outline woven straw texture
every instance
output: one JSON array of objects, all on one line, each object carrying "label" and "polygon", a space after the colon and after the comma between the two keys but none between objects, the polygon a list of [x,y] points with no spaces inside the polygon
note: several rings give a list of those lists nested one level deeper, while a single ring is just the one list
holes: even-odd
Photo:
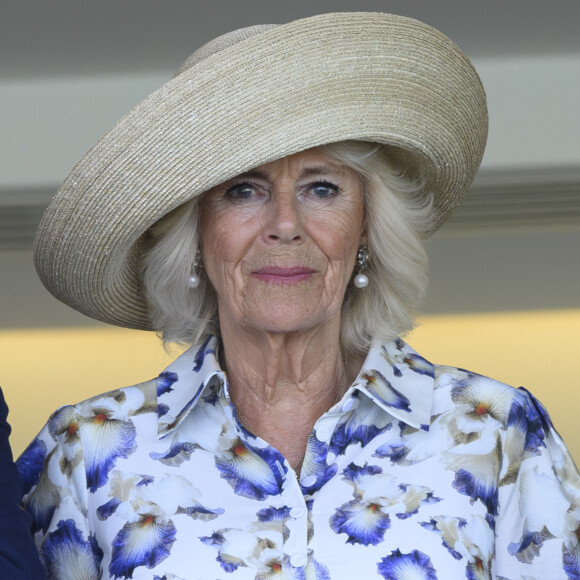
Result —
[{"label": "woven straw texture", "polygon": [[69,306],[95,319],[130,328],[151,329],[139,271],[143,233],[166,213],[210,188],[258,165],[322,144],[349,139],[367,140],[392,146],[392,157],[424,180],[425,190],[434,194],[438,228],[460,202],[480,165],[487,134],[487,113],[484,90],[471,63],[449,39],[431,27],[413,19],[381,13],[338,13],[315,16],[279,26],[256,26],[221,37],[202,47],[184,63],[174,78],[131,110],[81,159],[63,183],[40,222],[35,249],[35,262],[40,278],[51,293]]}]

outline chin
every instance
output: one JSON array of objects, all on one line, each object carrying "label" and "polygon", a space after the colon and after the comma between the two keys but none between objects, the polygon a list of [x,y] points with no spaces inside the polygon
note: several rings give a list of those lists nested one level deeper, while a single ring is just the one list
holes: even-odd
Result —
[{"label": "chin", "polygon": [[323,326],[336,317],[337,313],[329,312],[325,309],[318,311],[310,309],[303,309],[285,306],[277,308],[269,309],[258,314],[250,317],[246,320],[244,326],[266,333],[275,334],[295,334],[310,331]]}]

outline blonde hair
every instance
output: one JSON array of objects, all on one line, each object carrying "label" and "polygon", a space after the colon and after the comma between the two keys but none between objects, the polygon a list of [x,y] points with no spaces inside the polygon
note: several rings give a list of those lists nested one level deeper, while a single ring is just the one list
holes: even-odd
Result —
[{"label": "blonde hair", "polygon": [[[376,144],[356,141],[345,141],[318,147],[320,152],[354,170],[359,176],[363,186],[365,209],[365,227],[370,259],[366,273],[370,284],[363,290],[357,289],[351,282],[347,288],[342,306],[341,342],[344,354],[366,353],[373,341],[385,342],[405,334],[413,328],[416,311],[424,296],[428,283],[428,264],[423,239],[433,226],[431,196],[423,194],[420,183],[408,180],[402,172],[389,164],[388,151]],[[150,230],[151,247],[143,259],[143,280],[153,326],[165,341],[192,344],[200,342],[209,334],[219,334],[217,299],[214,289],[202,269],[200,287],[189,289],[188,280],[194,265],[199,243],[199,196],[169,213]]]}]

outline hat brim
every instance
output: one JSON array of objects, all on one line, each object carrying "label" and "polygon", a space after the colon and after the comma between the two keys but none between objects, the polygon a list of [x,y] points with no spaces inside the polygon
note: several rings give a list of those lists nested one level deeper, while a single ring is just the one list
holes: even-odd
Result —
[{"label": "hat brim", "polygon": [[376,13],[337,13],[311,17],[270,29],[228,47],[192,65],[128,112],[75,166],[52,201],[39,226],[35,248],[35,264],[42,282],[58,299],[90,317],[116,325],[140,329],[151,329],[141,282],[140,261],[143,234],[166,213],[216,185],[261,164],[322,144],[351,139],[371,141],[391,146],[401,165],[424,181],[424,191],[434,195],[435,230],[460,202],[480,165],[487,134],[487,113],[484,90],[470,61],[446,36],[419,21],[399,16]]}]

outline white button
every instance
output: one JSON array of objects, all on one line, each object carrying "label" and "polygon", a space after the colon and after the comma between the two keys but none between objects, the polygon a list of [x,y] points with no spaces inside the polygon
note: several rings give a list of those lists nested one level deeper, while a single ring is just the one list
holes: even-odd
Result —
[{"label": "white button", "polygon": [[342,412],[347,412],[351,410],[354,406],[355,402],[354,398],[350,397],[343,403],[341,408]]},{"label": "white button", "polygon": [[311,475],[304,477],[301,481],[302,485],[305,487],[311,487],[315,484],[317,480],[316,476],[312,475]]},{"label": "white button", "polygon": [[302,517],[305,513],[305,508],[304,508],[300,506],[295,506],[290,509],[289,514],[291,517],[297,519]]},{"label": "white button", "polygon": [[293,554],[290,558],[290,562],[292,566],[296,568],[304,566],[307,562],[307,556],[301,553],[295,553],[297,554]]},{"label": "white button", "polygon": [[317,439],[321,442],[327,442],[331,439],[332,431],[330,427],[325,425],[321,425],[323,426],[319,426],[316,430],[316,435]]}]

